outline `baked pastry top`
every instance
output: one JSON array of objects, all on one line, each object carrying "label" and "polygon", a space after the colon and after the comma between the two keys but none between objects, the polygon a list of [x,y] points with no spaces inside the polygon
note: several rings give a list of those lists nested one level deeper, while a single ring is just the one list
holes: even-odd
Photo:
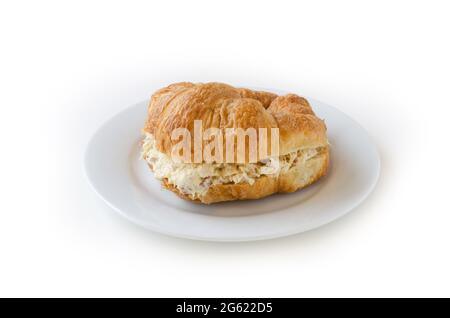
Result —
[{"label": "baked pastry top", "polygon": [[[148,109],[148,116],[143,131],[145,136],[142,149],[142,156],[165,187],[185,199],[207,203],[233,200],[261,198],[277,192],[293,192],[310,184],[326,174],[329,163],[329,150],[325,123],[316,116],[305,98],[292,94],[280,96],[271,93],[233,87],[223,83],[192,83],[184,82],[170,85],[157,91],[152,95]],[[172,132],[178,128],[186,129],[194,136],[194,124],[197,120],[201,121],[203,130],[214,128],[223,131],[230,128],[268,128],[279,128],[279,154],[276,158],[259,154],[256,162],[251,162],[247,146],[245,160],[237,163],[198,161],[188,163],[175,161],[172,157],[173,149],[179,141],[172,138]],[[204,147],[210,141],[199,139]],[[194,146],[190,158],[194,158]]]}]

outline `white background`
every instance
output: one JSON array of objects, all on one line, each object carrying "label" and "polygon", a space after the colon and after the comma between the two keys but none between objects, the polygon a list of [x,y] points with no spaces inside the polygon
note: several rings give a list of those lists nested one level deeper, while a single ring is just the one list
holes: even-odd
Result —
[{"label": "white background", "polygon": [[[349,296],[450,296],[450,277],[449,134],[450,12],[447,1],[261,1],[75,1],[4,1],[0,6],[0,133],[1,143],[0,188],[0,296]],[[382,158],[382,172],[377,188],[363,204],[347,216],[325,227],[300,235],[270,241],[232,244],[200,242],[171,238],[145,231],[120,218],[101,201],[89,187],[83,173],[83,152],[89,137],[104,120],[129,105],[149,97],[153,90],[172,82],[183,81],[222,81],[235,85],[279,88],[315,98],[337,107],[361,123],[376,141]]]}]

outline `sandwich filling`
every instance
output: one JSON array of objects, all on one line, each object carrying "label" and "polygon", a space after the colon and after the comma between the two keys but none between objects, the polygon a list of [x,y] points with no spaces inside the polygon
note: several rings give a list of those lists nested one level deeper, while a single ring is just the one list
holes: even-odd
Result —
[{"label": "sandwich filling", "polygon": [[142,148],[142,157],[148,164],[153,171],[157,179],[166,181],[177,188],[181,192],[193,199],[197,199],[206,193],[211,186],[222,184],[234,184],[247,183],[251,185],[259,178],[263,176],[271,176],[276,177],[305,162],[320,154],[326,147],[300,149],[275,158],[269,158],[253,163],[240,164],[230,163],[179,163],[175,162],[167,155],[156,149],[156,143],[152,134],[146,133]]}]

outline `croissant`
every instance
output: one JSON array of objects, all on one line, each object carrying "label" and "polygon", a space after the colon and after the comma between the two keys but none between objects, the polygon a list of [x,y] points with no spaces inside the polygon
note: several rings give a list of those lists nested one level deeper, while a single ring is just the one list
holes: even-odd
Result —
[{"label": "croissant", "polygon": [[[208,204],[223,201],[257,199],[276,193],[294,192],[311,184],[326,174],[329,166],[329,150],[325,123],[315,115],[309,103],[305,98],[292,94],[281,96],[272,93],[234,87],[221,83],[195,83],[183,82],[170,85],[158,90],[152,95],[148,108],[148,115],[143,130],[142,157],[146,162],[164,187],[187,200]],[[234,132],[239,129],[246,131],[257,131],[254,135],[244,135],[244,147],[240,148],[235,144],[227,144],[230,131]],[[215,132],[214,138],[207,138],[203,135],[198,138],[197,123],[201,123],[201,132]],[[252,151],[252,139],[257,145],[265,141],[269,144],[257,150],[255,155]],[[180,147],[180,138],[174,138],[174,132],[182,131],[181,137],[185,137],[183,145],[190,148]],[[209,150],[211,156],[202,156]],[[182,154],[183,162],[176,154]],[[263,134],[264,129],[271,131]],[[272,152],[261,151],[263,148]],[[211,139],[215,141],[213,148]],[[242,155],[238,161],[238,153]]]}]

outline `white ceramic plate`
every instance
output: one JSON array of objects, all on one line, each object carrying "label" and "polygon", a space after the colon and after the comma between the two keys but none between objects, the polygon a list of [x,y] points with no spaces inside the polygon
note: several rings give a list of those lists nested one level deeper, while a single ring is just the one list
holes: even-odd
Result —
[{"label": "white ceramic plate", "polygon": [[116,211],[129,220],[150,230],[178,237],[202,240],[221,241],[245,241],[275,238],[303,232],[326,224],[346,214],[363,201],[373,189],[379,176],[380,162],[376,147],[363,128],[350,118],[335,108],[315,100],[309,99],[316,114],[326,122],[331,149],[331,167],[328,175],[318,182],[300,191],[290,194],[278,194],[259,200],[241,201],[204,205],[188,202],[179,198],[170,191],[163,189],[143,160],[140,160],[140,130],[145,121],[148,101],[144,101],[128,108],[114,116],[101,126],[91,139],[85,155],[85,170],[91,184],[100,197]]}]

